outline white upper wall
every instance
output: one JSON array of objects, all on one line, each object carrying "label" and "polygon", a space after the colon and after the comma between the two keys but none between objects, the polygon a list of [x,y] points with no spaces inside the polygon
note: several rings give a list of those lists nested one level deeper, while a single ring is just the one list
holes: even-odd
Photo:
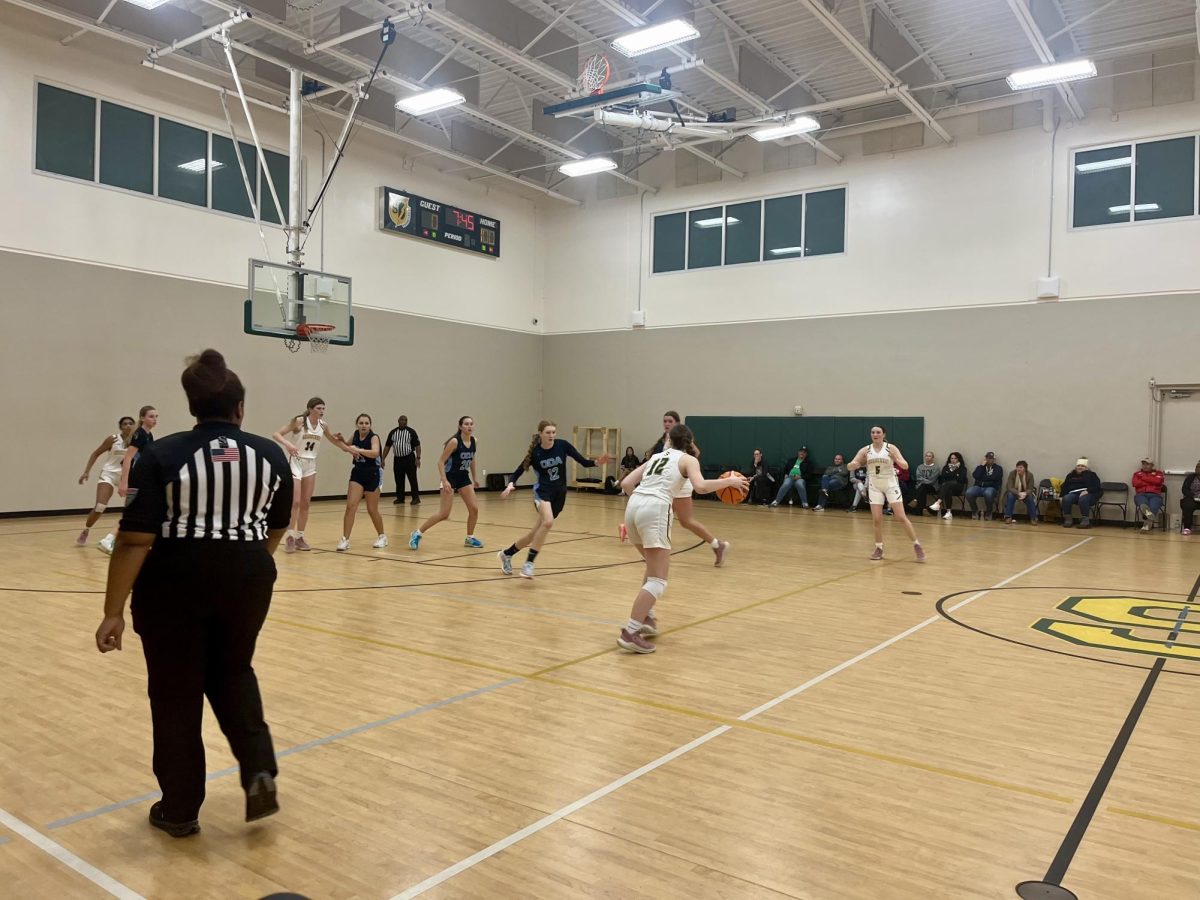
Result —
[{"label": "white upper wall", "polygon": [[[820,156],[816,165],[663,191],[655,195],[591,202],[582,210],[547,209],[546,332],[563,333],[627,328],[639,301],[650,328],[1030,302],[1035,299],[1036,280],[1050,269],[1062,279],[1062,299],[1147,295],[1200,290],[1200,218],[1071,231],[1068,225],[1070,152],[1077,147],[1200,131],[1200,104],[1189,103],[1110,115],[1101,109],[1083,123],[1062,123],[1055,137],[1038,126],[979,137],[976,115],[948,120],[956,144],[857,158],[859,140],[850,138],[832,144],[847,157],[839,166]],[[840,255],[650,275],[652,217],[658,213],[842,185],[847,186],[847,253]],[[750,144],[741,158],[753,164],[754,145]],[[670,153],[654,163],[672,166]]]},{"label": "white upper wall", "polygon": [[[96,35],[85,35],[66,48],[56,40],[72,28],[0,3],[0,119],[7,129],[0,143],[0,210],[0,247],[223,284],[246,285],[247,258],[263,256],[262,244],[252,221],[104,187],[36,173],[33,167],[35,89],[41,80],[227,134],[218,94],[139,66],[142,51]],[[353,277],[356,305],[528,332],[539,332],[542,304],[539,220],[533,201],[411,162],[402,143],[363,130],[355,137],[324,201],[324,248],[318,226],[307,245],[305,265]],[[377,231],[377,191],[385,183],[495,217],[502,221],[502,257],[496,260]],[[287,149],[287,117],[270,110],[252,107],[263,145],[284,153]],[[314,196],[321,181],[321,138],[316,128],[305,127],[304,143],[306,189]],[[266,229],[273,260],[286,256],[282,230]],[[230,105],[240,139],[250,140],[235,94]],[[336,133],[341,121],[325,114],[324,127]]]}]

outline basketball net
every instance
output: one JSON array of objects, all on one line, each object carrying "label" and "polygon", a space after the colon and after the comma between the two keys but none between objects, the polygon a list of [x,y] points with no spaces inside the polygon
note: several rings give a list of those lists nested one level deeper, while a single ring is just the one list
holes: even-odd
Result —
[{"label": "basketball net", "polygon": [[611,75],[611,69],[608,58],[602,54],[597,54],[587,59],[582,67],[578,81],[578,88],[580,93],[591,94],[601,94]]},{"label": "basketball net", "polygon": [[[313,324],[305,323],[296,327],[297,335],[307,339],[312,353],[323,353],[328,351],[334,329],[334,325],[324,324]],[[295,353],[299,349],[297,340],[295,348],[289,345],[288,349]]]}]

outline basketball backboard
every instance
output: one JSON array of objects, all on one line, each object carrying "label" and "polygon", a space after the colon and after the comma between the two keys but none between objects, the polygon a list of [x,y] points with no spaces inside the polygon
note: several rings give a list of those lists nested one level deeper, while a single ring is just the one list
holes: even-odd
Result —
[{"label": "basketball backboard", "polygon": [[246,333],[294,341],[307,339],[296,331],[298,326],[325,324],[333,326],[329,343],[333,345],[349,346],[354,344],[354,325],[351,278],[285,264],[250,259],[248,270],[248,297],[244,305],[244,329]]}]

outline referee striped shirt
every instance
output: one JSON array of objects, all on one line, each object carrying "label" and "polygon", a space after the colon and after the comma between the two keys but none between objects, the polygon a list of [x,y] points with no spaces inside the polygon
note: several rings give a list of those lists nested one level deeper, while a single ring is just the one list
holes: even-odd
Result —
[{"label": "referee striped shirt", "polygon": [[391,447],[392,453],[397,457],[403,457],[413,454],[416,448],[420,446],[420,441],[415,430],[410,427],[406,426],[402,428],[398,427],[391,430],[388,435],[386,444]]},{"label": "referee striped shirt", "polygon": [[163,539],[244,542],[265,542],[269,530],[288,527],[294,481],[282,449],[269,439],[245,433],[231,422],[203,422],[189,432],[183,432],[161,439],[142,451],[139,464],[130,477],[130,489],[138,492],[125,509],[120,528],[132,532],[153,533]]}]

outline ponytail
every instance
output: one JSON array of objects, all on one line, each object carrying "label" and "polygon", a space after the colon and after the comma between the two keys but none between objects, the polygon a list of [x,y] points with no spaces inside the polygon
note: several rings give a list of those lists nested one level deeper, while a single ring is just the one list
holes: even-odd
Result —
[{"label": "ponytail", "polygon": [[537,431],[533,436],[525,456],[521,465],[522,468],[528,468],[532,462],[534,452],[540,441],[542,431],[551,426],[556,426],[555,422],[548,420],[541,420],[538,425]]}]

